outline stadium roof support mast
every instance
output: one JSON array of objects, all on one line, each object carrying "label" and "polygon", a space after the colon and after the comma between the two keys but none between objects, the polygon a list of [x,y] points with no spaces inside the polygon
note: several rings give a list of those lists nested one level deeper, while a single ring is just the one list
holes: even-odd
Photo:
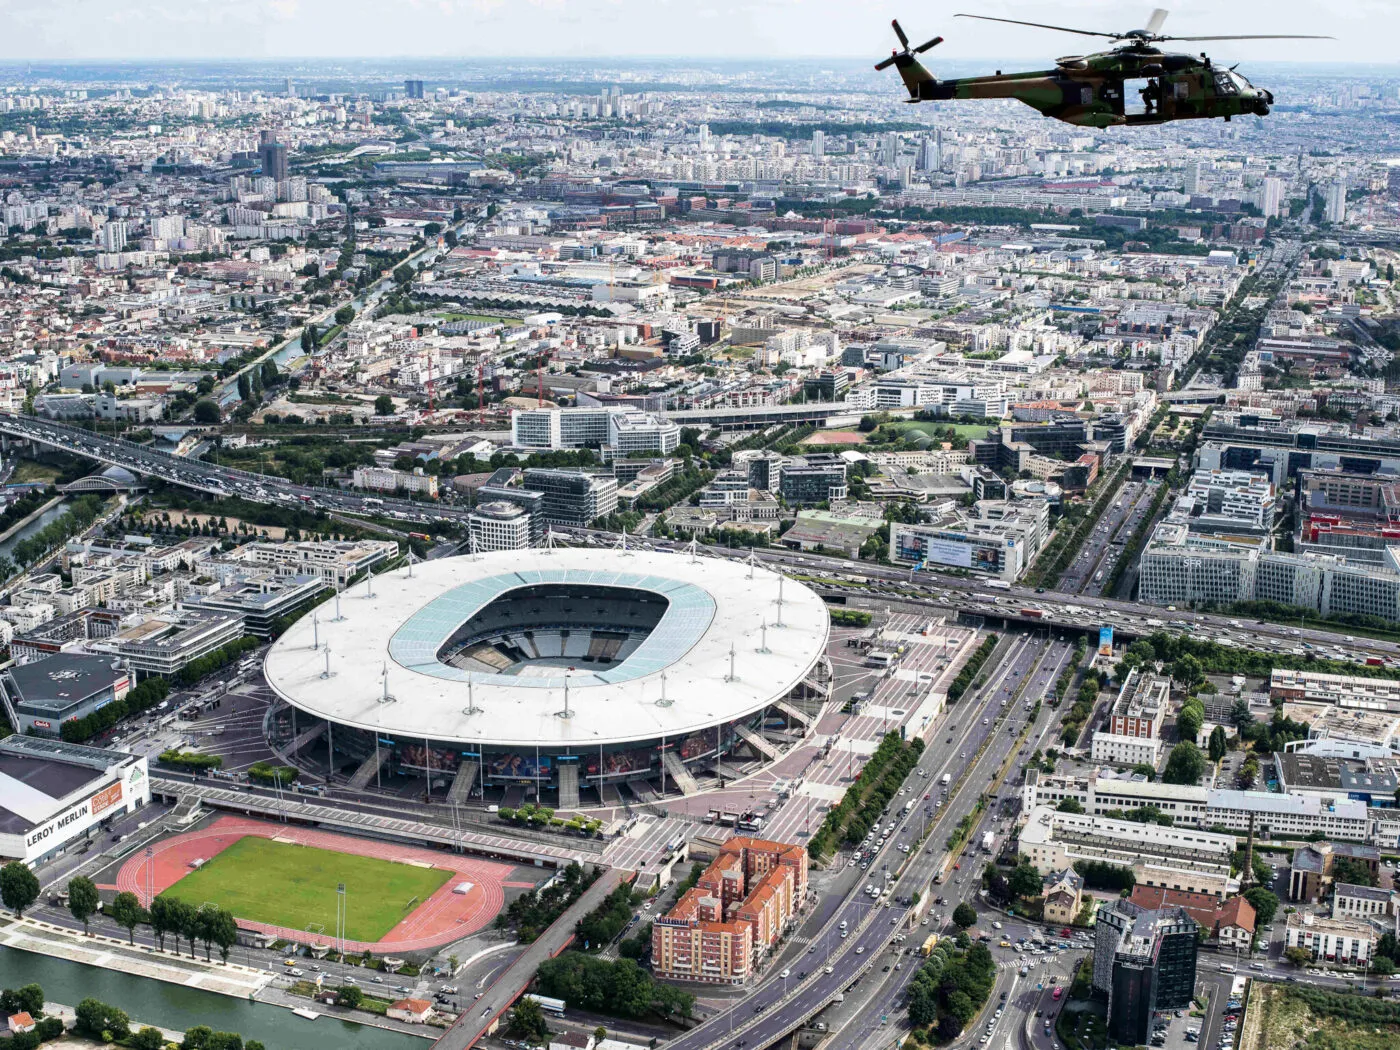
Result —
[{"label": "stadium roof support mast", "polygon": [[338,586],[335,592],[335,616],[331,622],[343,622],[345,618],[342,614],[340,604],[341,590]]},{"label": "stadium roof support mast", "polygon": [[729,672],[725,679],[726,682],[734,682],[737,678],[735,667],[736,651],[735,645],[732,642],[729,653]]},{"label": "stadium roof support mast", "polygon": [[756,566],[756,554],[754,548],[751,547],[747,561],[748,565],[748,579],[753,580]]},{"label": "stadium roof support mast", "polygon": [[556,713],[556,716],[564,719],[568,719],[572,718],[573,713],[570,707],[570,678],[566,673],[564,681],[564,707],[562,711]]},{"label": "stadium roof support mast", "polygon": [[671,707],[673,702],[667,696],[667,674],[664,668],[660,673],[661,695],[657,702],[657,706],[664,707]]},{"label": "stadium roof support mast", "polygon": [[783,590],[785,575],[779,570],[778,577],[777,618],[774,626],[780,628],[784,626],[782,619],[783,605],[784,603]]},{"label": "stadium roof support mast", "polygon": [[469,716],[477,714],[484,713],[484,709],[477,706],[474,701],[473,680],[470,676],[467,678],[468,696],[468,706],[464,709],[462,713]]},{"label": "stadium roof support mast", "polygon": [[695,564],[698,560],[698,538],[693,536],[691,541],[687,546],[687,550],[690,557],[690,563]]},{"label": "stadium roof support mast", "polygon": [[761,641],[760,646],[757,652],[763,654],[767,654],[771,652],[767,645],[766,640],[767,623],[765,618],[761,624]]},{"label": "stadium roof support mast", "polygon": [[[383,690],[380,702],[386,704],[396,701],[396,697],[391,694],[389,688],[389,676],[386,659],[383,664],[381,674],[383,682]],[[378,735],[376,732],[376,751],[377,749],[377,739]]]},{"label": "stadium roof support mast", "polygon": [[313,610],[312,622],[313,636],[313,644],[311,648],[315,651],[320,648],[319,637],[319,620],[318,611]]},{"label": "stadium roof support mast", "polygon": [[324,680],[332,677],[333,673],[330,668],[331,648],[329,642],[324,646],[325,668],[319,677]]}]

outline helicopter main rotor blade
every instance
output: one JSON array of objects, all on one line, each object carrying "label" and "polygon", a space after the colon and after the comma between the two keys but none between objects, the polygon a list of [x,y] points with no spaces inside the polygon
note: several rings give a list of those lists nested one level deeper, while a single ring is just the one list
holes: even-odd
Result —
[{"label": "helicopter main rotor blade", "polygon": [[1308,35],[1224,35],[1222,36],[1163,36],[1154,38],[1159,41],[1167,41],[1171,40],[1193,42],[1239,40],[1325,39],[1332,40],[1337,38],[1330,36]]},{"label": "helicopter main rotor blade", "polygon": [[892,20],[892,27],[901,44],[902,47],[907,48],[909,42],[907,36],[899,24],[897,20]]},{"label": "helicopter main rotor blade", "polygon": [[1034,27],[1104,38],[1112,40],[1121,39],[1119,34],[1083,30],[1053,25],[1000,18],[970,14],[958,13],[953,17],[961,17]]},{"label": "helicopter main rotor blade", "polygon": [[1156,8],[1152,13],[1145,27],[1146,32],[1155,36],[1160,30],[1169,13],[1166,9]]},{"label": "helicopter main rotor blade", "polygon": [[944,37],[938,36],[913,49],[915,53],[922,53],[943,42]]}]

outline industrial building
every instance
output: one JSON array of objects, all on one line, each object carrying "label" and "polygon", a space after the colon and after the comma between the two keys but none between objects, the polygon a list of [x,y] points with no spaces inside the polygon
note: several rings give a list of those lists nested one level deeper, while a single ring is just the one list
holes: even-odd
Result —
[{"label": "industrial building", "polygon": [[13,735],[0,741],[0,859],[35,865],[86,841],[114,818],[145,805],[150,799],[150,785],[146,757],[25,735]]}]

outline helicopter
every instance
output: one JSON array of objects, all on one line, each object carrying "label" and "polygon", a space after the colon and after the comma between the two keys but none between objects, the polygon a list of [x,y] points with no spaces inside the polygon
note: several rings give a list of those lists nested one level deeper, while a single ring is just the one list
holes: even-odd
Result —
[{"label": "helicopter", "polygon": [[1169,11],[1155,8],[1144,28],[1121,33],[1102,32],[971,14],[954,16],[1026,26],[1109,39],[1117,44],[1112,50],[1058,58],[1054,69],[938,80],[915,57],[944,42],[940,35],[914,48],[896,19],[892,24],[901,47],[875,66],[876,71],[895,66],[909,92],[908,102],[965,99],[1017,99],[1045,115],[1070,124],[1101,128],[1113,126],[1159,124],[1177,120],[1222,117],[1227,121],[1237,114],[1268,115],[1274,100],[1271,92],[1256,87],[1234,69],[1216,66],[1204,52],[1197,55],[1165,52],[1155,45],[1168,40],[1191,41],[1311,39],[1335,39],[1327,36],[1267,35],[1227,36],[1167,36],[1159,33]]}]

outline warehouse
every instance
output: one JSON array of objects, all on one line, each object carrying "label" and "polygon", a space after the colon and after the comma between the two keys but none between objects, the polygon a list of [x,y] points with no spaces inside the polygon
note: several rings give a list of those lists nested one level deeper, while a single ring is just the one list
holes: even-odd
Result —
[{"label": "warehouse", "polygon": [[145,805],[150,799],[150,785],[146,757],[34,737],[14,735],[0,742],[0,860],[18,860],[34,865],[90,838],[95,830],[106,826],[111,820]]}]

